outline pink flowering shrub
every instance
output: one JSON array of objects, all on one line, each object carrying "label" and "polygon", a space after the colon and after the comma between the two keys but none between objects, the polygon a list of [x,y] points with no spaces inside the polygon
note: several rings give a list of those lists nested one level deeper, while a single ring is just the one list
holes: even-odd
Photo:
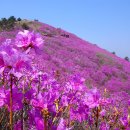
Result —
[{"label": "pink flowering shrub", "polygon": [[[123,89],[124,84],[119,80],[117,81],[116,76],[120,79],[124,78],[124,83],[128,78],[130,81],[130,76],[126,77],[126,72],[122,71],[118,72],[120,67],[123,71],[123,65],[119,66],[115,68],[113,66],[117,64],[112,60],[110,64],[103,61],[104,62],[99,61],[102,59],[104,60],[104,56],[100,55],[100,59],[88,48],[81,42],[82,46],[81,47],[78,42],[79,38],[75,43],[70,44],[71,40],[67,37],[67,43],[65,45],[69,44],[69,47],[65,48],[61,43],[55,44],[51,42],[47,39],[44,45],[47,44],[46,46],[52,46],[51,50],[43,51],[46,55],[40,55],[36,52],[42,51],[43,38],[37,33],[25,30],[17,33],[15,41],[8,39],[0,45],[0,51],[0,130],[9,129],[20,130],[24,129],[33,130],[67,130],[84,129],[91,130],[129,129],[130,127],[130,108],[129,95],[125,91],[117,92],[118,90]],[[64,63],[73,66],[68,67],[68,74],[75,71],[75,75],[66,75],[66,73],[60,73],[63,71],[59,71],[55,68],[61,67],[65,72],[65,67]],[[54,65],[53,71],[47,72],[45,68],[38,61],[45,58],[45,62],[48,63],[48,69]],[[68,51],[66,50],[70,50],[72,55],[66,56]],[[48,61],[51,58],[54,64],[49,64]],[[80,46],[79,48],[72,48],[75,44]],[[88,56],[86,61],[85,55],[82,57],[82,53]],[[54,37],[53,42],[58,42]],[[110,93],[115,89],[116,93]],[[74,59],[73,64],[71,61],[72,57]],[[85,51],[85,48],[88,49],[88,52]],[[78,74],[80,69],[81,74]],[[58,51],[57,54],[53,52]],[[129,84],[126,84],[128,87],[129,89]],[[3,117],[6,115],[5,120]],[[89,55],[90,52],[93,55]],[[71,59],[68,61],[68,57]],[[101,85],[102,89],[99,89]],[[66,49],[64,52],[63,48]],[[73,35],[72,39],[75,37]],[[53,58],[50,57],[53,55]],[[74,53],[76,56],[75,58]]]}]

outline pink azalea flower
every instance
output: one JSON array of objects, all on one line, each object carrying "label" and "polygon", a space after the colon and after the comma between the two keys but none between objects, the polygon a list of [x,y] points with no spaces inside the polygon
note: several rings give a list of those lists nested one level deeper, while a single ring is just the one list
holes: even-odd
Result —
[{"label": "pink azalea flower", "polygon": [[99,106],[99,103],[100,95],[96,88],[92,89],[88,92],[86,93],[84,99],[83,98],[83,103],[89,107],[90,108],[94,108]]},{"label": "pink azalea flower", "polygon": [[4,62],[2,54],[0,54],[0,68],[4,67]]},{"label": "pink azalea flower", "polygon": [[127,127],[128,125],[128,121],[127,117],[122,117],[121,119],[120,117],[120,122],[121,122],[123,126]]},{"label": "pink azalea flower", "polygon": [[[14,87],[13,88],[13,110],[20,110],[22,107],[22,100],[23,94],[20,92],[19,92],[18,88]],[[0,90],[0,107],[3,107],[5,104],[7,107],[9,111],[10,109],[10,91],[8,90],[4,90],[2,87]],[[18,98],[15,98],[16,97]]]},{"label": "pink azalea flower", "polygon": [[16,39],[16,45],[18,48],[22,48],[27,49],[30,47],[36,49],[40,47],[43,43],[43,40],[41,36],[39,36],[41,35],[33,32],[29,32],[28,30],[24,30],[23,32],[21,31],[17,34]]},{"label": "pink azalea flower", "polygon": [[[21,70],[21,69],[25,69],[30,70],[31,68],[30,61],[27,55],[24,53],[19,52],[14,48],[10,45],[4,43],[4,44],[1,45],[0,50],[0,69],[1,69],[4,71],[4,70],[5,69],[9,68],[7,69],[12,70],[15,72],[17,72]],[[4,67],[4,69],[3,69],[2,68]]]},{"label": "pink azalea flower", "polygon": [[42,96],[40,92],[37,96],[37,99],[32,99],[31,101],[31,105],[36,108],[40,108],[42,111],[42,109],[46,109],[47,107],[47,103],[44,101]]},{"label": "pink azalea flower", "polygon": [[35,121],[37,130],[44,130],[44,126],[43,119],[39,118],[40,117],[35,117],[34,119]]}]

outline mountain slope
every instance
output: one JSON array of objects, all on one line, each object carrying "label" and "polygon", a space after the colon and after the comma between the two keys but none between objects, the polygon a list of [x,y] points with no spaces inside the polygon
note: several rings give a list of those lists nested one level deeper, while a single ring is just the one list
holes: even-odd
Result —
[{"label": "mountain slope", "polygon": [[74,74],[78,74],[80,75],[86,79],[86,83],[88,87],[95,86],[101,88],[103,91],[106,87],[109,91],[113,92],[117,92],[124,91],[130,94],[130,63],[116,56],[105,50],[100,48],[96,45],[90,43],[81,39],[74,35],[59,28],[55,28],[46,24],[45,24],[35,21],[22,20],[22,21],[17,22],[15,28],[11,31],[4,31],[0,32],[0,42],[2,42],[7,38],[14,38],[18,31],[23,29],[22,28],[22,24],[24,23],[28,26],[30,30],[33,30],[40,33],[43,37],[45,41],[44,47],[42,48],[43,50],[41,55],[37,56],[34,55],[34,60],[43,70],[48,72],[52,70],[52,69],[56,70],[57,74],[60,78],[61,80],[65,81],[67,77]]}]

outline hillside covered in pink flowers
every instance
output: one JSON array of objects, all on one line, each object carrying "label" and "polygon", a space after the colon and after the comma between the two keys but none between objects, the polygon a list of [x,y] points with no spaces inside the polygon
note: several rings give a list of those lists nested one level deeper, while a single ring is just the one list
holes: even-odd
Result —
[{"label": "hillside covered in pink flowers", "polygon": [[129,130],[130,126],[130,62],[123,59],[101,48],[96,45],[83,40],[76,36],[59,28],[55,28],[46,24],[35,21],[22,20],[18,17],[17,21],[13,16],[8,19],[4,18],[0,21],[0,129],[3,130],[7,129],[12,130],[87,130]]},{"label": "hillside covered in pink flowers", "polygon": [[22,21],[18,21],[15,26],[13,30],[5,31],[1,31],[0,34],[0,42],[2,42],[7,38],[14,38],[18,31],[23,29],[22,28],[23,22],[27,26],[29,30],[33,30],[36,32],[38,32],[43,36],[44,40],[44,47],[40,49],[43,51],[39,52],[42,54],[37,57],[34,53],[34,61],[37,62],[40,67],[46,72],[50,72],[53,70],[57,71],[57,75],[59,76],[60,80],[64,81],[66,80],[68,76],[73,75],[75,74],[85,78],[86,85],[90,87],[96,86],[97,87],[101,88],[101,90],[107,89],[112,92],[119,92],[123,91],[128,93],[129,95],[130,93],[130,62],[127,61],[105,50],[100,48],[96,45],[88,42],[81,39],[75,35],[65,31],[59,28],[55,28],[46,24],[38,22],[39,21],[32,21],[24,20]]}]

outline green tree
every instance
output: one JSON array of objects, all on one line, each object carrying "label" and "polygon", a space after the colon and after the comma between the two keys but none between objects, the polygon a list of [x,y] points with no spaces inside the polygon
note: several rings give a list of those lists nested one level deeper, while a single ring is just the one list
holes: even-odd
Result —
[{"label": "green tree", "polygon": [[117,53],[113,52],[111,53],[115,55]]},{"label": "green tree", "polygon": [[129,57],[126,56],[124,59],[127,61],[129,61]]},{"label": "green tree", "polygon": [[8,20],[6,18],[2,18],[1,21],[1,27],[3,30],[6,29],[6,24],[7,26]]},{"label": "green tree", "polygon": [[9,22],[13,23],[16,22],[16,18],[14,16],[10,16],[8,19],[8,23]]},{"label": "green tree", "polygon": [[17,19],[13,16],[12,16],[8,18],[7,29],[9,29],[9,30],[14,28],[16,20]]},{"label": "green tree", "polygon": [[38,19],[34,19],[34,21],[38,22],[39,20]]},{"label": "green tree", "polygon": [[22,19],[20,17],[16,20],[18,21],[21,21]]}]

